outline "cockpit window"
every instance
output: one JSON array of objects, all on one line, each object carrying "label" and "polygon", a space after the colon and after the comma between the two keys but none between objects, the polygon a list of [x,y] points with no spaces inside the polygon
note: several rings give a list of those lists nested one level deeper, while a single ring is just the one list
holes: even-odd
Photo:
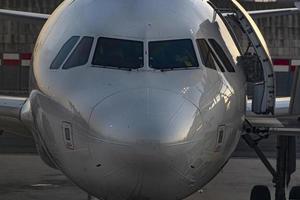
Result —
[{"label": "cockpit window", "polygon": [[151,68],[158,69],[162,69],[160,70],[167,69],[181,68],[185,69],[188,68],[197,67],[199,66],[196,55],[193,45],[192,40],[188,39],[183,39],[181,40],[156,41],[150,42],[149,43],[149,65]]},{"label": "cockpit window", "polygon": [[80,37],[78,36],[73,36],[64,44],[59,52],[53,61],[50,67],[50,69],[59,69],[62,64],[65,60],[66,59],[70,52],[78,41]]},{"label": "cockpit window", "polygon": [[140,41],[136,41],[119,39],[106,38],[101,37],[98,40],[95,52],[93,59],[92,64],[97,66],[97,65],[105,67],[113,67],[118,68],[135,69],[142,68],[144,64],[143,48],[144,44]]},{"label": "cockpit window", "polygon": [[232,64],[223,50],[223,48],[213,39],[209,39],[210,44],[211,44],[215,51],[218,55],[220,59],[224,65],[224,66],[227,70],[229,72],[235,72],[234,68]]},{"label": "cockpit window", "polygon": [[217,64],[221,71],[224,72],[225,72],[225,70],[220,62],[217,57],[212,50],[205,39],[198,39],[197,42],[198,47],[200,54],[201,59],[203,64],[208,68],[212,69],[217,70],[216,65]]},{"label": "cockpit window", "polygon": [[208,68],[216,70],[216,67],[214,61],[213,56],[210,49],[208,44],[207,43],[205,39],[198,39],[197,42],[200,54],[202,61],[203,64]]},{"label": "cockpit window", "polygon": [[63,67],[63,69],[67,69],[72,68],[77,66],[81,66],[87,63],[88,61],[94,39],[91,37],[86,37],[88,36],[84,37],[83,37],[70,56],[66,62]]}]

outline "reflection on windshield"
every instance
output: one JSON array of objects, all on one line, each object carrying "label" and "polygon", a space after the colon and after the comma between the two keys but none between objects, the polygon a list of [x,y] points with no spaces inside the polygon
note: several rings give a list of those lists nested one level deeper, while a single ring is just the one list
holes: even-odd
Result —
[{"label": "reflection on windshield", "polygon": [[111,67],[122,68],[135,69],[142,68],[144,63],[143,56],[143,42],[137,41],[126,40],[107,38],[99,38],[97,44],[95,52],[92,63],[94,65],[99,65],[105,67]]},{"label": "reflection on windshield", "polygon": [[160,69],[187,68],[197,67],[199,66],[193,45],[192,40],[188,39],[183,39],[181,40],[158,41],[153,42],[149,42],[149,65],[151,68]]}]

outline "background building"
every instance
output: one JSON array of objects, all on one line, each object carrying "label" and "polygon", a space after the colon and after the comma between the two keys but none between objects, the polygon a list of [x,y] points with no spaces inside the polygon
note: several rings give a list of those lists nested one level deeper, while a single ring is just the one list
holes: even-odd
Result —
[{"label": "background building", "polygon": [[[34,24],[26,23],[14,20],[8,20],[0,17],[0,88],[0,94],[19,95],[21,96],[28,95],[28,82],[31,54],[33,50],[35,42],[43,24]],[[0,9],[8,9],[44,13],[52,13],[55,8],[63,1],[61,0],[0,0]]]},{"label": "background building", "polygon": [[[31,53],[34,47],[34,44],[42,25],[32,24],[16,21],[9,21],[0,18],[0,93],[4,94],[21,95],[28,95],[28,75],[30,64]],[[277,73],[278,87],[279,95],[284,96],[289,95],[289,86],[292,82],[293,65],[299,65],[300,55],[300,14],[293,14],[292,15],[265,17],[258,18],[256,20],[265,37],[270,49]],[[63,0],[0,0],[0,8],[46,13],[51,13]],[[267,3],[248,1],[244,1],[243,5],[249,10],[277,8],[293,7],[294,3],[288,0],[274,2],[273,0]],[[228,8],[228,1],[225,0],[214,0],[219,7]]]}]

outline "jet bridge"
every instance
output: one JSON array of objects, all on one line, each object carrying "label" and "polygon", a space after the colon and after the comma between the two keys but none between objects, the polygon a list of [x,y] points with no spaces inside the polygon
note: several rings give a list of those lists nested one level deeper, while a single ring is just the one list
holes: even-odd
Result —
[{"label": "jet bridge", "polygon": [[[275,77],[271,57],[265,41],[259,29],[252,18],[242,6],[235,0],[231,0],[232,5],[232,9],[224,11],[220,10],[210,2],[209,4],[215,9],[216,13],[220,16],[230,32],[241,52],[241,57],[238,58],[238,65],[244,69],[248,84],[253,86],[254,94],[252,101],[252,111],[253,115],[246,117],[244,125],[244,133],[242,137],[249,146],[254,149],[258,156],[269,171],[273,178],[273,182],[276,190],[275,195],[275,200],[286,200],[286,190],[289,184],[291,176],[296,171],[296,136],[300,134],[300,67],[296,69],[289,111],[286,115],[275,116],[275,103],[276,99],[275,82]],[[273,167],[264,154],[260,149],[258,145],[260,141],[268,138],[272,136],[277,137],[277,158],[276,167]],[[267,186],[256,186],[252,189],[251,200],[271,200],[270,192]],[[249,46],[244,53],[239,46],[239,42],[233,29],[232,24],[237,25],[241,30],[248,40]],[[294,187],[290,193],[289,200],[300,200],[300,187]]]},{"label": "jet bridge", "polygon": [[[269,171],[273,178],[273,182],[276,190],[275,195],[275,200],[286,200],[286,190],[288,186],[292,175],[296,170],[296,136],[300,136],[300,68],[298,65],[295,74],[289,110],[289,112],[285,114],[268,116],[256,115],[246,116],[244,127],[245,132],[242,137],[250,147],[254,149],[258,156]],[[258,145],[261,140],[267,139],[272,136],[277,137],[277,152],[276,167],[273,167],[264,154],[260,149]],[[300,187],[293,187],[290,193],[289,200],[300,200]],[[257,191],[256,192],[261,193],[263,190]],[[259,200],[254,198],[250,200]],[[252,192],[255,192],[255,187]],[[266,189],[264,193],[268,192]]]},{"label": "jet bridge", "polygon": [[[296,170],[296,136],[300,134],[300,71],[298,66],[295,74],[290,105],[289,111],[286,115],[276,116],[274,114],[276,96],[275,89],[275,80],[272,63],[266,44],[261,34],[252,18],[245,11],[236,0],[232,0],[235,16],[230,16],[241,28],[248,38],[250,46],[254,49],[254,54],[250,54],[246,53],[239,58],[239,65],[244,68],[248,82],[254,84],[254,93],[252,107],[252,112],[259,114],[266,114],[270,113],[273,115],[261,115],[247,116],[244,124],[245,133],[242,137],[250,147],[254,149],[260,159],[272,175],[275,188],[275,200],[286,200],[286,190],[290,182],[291,176]],[[274,168],[260,149],[258,145],[261,140],[266,139],[272,136],[277,137],[277,154],[276,165]],[[267,187],[257,186],[252,189],[251,200],[268,199],[270,193]],[[289,198],[291,200],[300,199],[300,188],[296,187],[291,190]]]},{"label": "jet bridge", "polygon": [[[244,8],[235,0],[232,0],[232,10],[223,12],[224,11],[220,10],[210,2],[209,3],[215,10],[223,20],[235,41],[236,44],[239,48],[241,55],[238,59],[238,66],[244,69],[248,84],[253,87],[254,93],[252,101],[252,111],[257,114],[274,114],[275,102],[276,98],[275,87],[275,77],[273,69],[273,65],[271,57],[265,41],[259,29],[254,21]],[[249,46],[244,53],[241,49],[232,24],[237,25],[241,30],[244,34],[248,40]]]},{"label": "jet bridge", "polygon": [[235,19],[239,26],[248,38],[249,44],[253,49],[254,53],[249,55],[249,52],[247,51],[238,59],[239,63],[238,64],[245,69],[246,75],[248,82],[254,84],[254,94],[252,104],[252,111],[258,114],[266,114],[270,113],[274,114],[275,102],[276,97],[275,90],[275,77],[273,69],[273,65],[272,61],[266,42],[259,29],[254,21],[244,8],[236,1],[232,0],[233,9],[235,14]]},{"label": "jet bridge", "polygon": [[[289,106],[289,113],[270,116],[255,115],[247,116],[245,121],[244,128],[245,132],[242,137],[251,148],[253,148],[256,153],[273,177],[273,182],[276,190],[275,195],[275,200],[286,200],[286,190],[288,186],[292,175],[296,170],[296,136],[300,136],[300,66],[298,66],[295,71],[290,103]],[[261,140],[268,138],[272,136],[277,137],[277,152],[276,167],[272,166],[264,154],[260,149],[258,145]],[[290,200],[300,200],[300,187],[294,187],[291,191],[289,197]],[[263,192],[257,190],[256,192],[260,193]],[[268,192],[266,189],[264,193]],[[255,192],[255,188],[254,189],[252,192]],[[254,198],[253,200],[259,200]]]},{"label": "jet bridge", "polygon": [[[245,141],[257,154],[260,159],[271,174],[273,178],[274,186],[276,190],[275,195],[275,200],[286,200],[286,190],[289,185],[290,180],[292,175],[296,170],[296,136],[300,136],[300,113],[294,114],[288,114],[280,116],[259,116],[255,115],[251,116],[247,116],[245,121],[244,128],[245,131],[242,137]],[[276,167],[273,167],[267,158],[258,146],[260,141],[267,139],[272,136],[277,137],[277,152]],[[293,188],[289,198],[291,200],[300,200],[300,189],[298,186],[297,188]],[[290,108],[292,111],[296,111],[291,106]],[[300,93],[300,86],[298,89],[298,93]],[[269,192],[270,191],[265,191],[264,193]],[[260,200],[254,198],[253,200]]]}]

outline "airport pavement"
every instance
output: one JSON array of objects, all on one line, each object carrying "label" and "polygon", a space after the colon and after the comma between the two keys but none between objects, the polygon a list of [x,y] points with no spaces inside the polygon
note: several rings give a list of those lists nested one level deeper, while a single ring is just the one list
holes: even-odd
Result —
[{"label": "airport pavement", "polygon": [[[29,138],[25,138],[17,136],[4,134],[0,138],[0,200],[63,200],[67,199],[78,200],[87,200],[87,195],[72,183],[61,173],[48,167],[44,164],[36,153],[34,142]],[[260,184],[265,184],[272,188],[271,177],[260,161],[256,159],[255,153],[242,141],[241,141],[234,155],[227,165],[216,178],[201,191],[196,193],[185,200],[248,200],[250,195],[251,188],[255,185]],[[274,158],[276,147],[276,138],[270,138],[270,140],[265,141],[260,145],[267,155]],[[300,184],[300,159],[298,162],[299,169],[292,180],[292,185]]]},{"label": "airport pavement", "polygon": [[8,153],[8,154],[12,153],[16,153],[16,154],[20,153],[22,154],[27,153],[25,154],[31,153],[35,154],[36,152],[35,144],[33,138],[23,137],[16,135],[11,134],[7,134],[3,133],[5,134],[0,135],[0,154],[4,154]]},{"label": "airport pavement", "polygon": [[[31,154],[0,154],[0,200],[64,200],[68,199],[73,200],[86,200],[87,196],[85,193],[73,184],[63,175],[59,172],[48,167],[43,163],[37,155]],[[249,200],[250,192],[252,186],[258,184],[265,184],[272,188],[271,177],[261,163],[256,159],[232,158],[225,168],[221,171],[219,175],[200,192],[198,192],[184,200]],[[292,180],[292,185],[297,185],[300,181],[300,168],[298,167],[298,171],[294,176]],[[298,166],[300,165],[300,159],[298,162]]]}]

